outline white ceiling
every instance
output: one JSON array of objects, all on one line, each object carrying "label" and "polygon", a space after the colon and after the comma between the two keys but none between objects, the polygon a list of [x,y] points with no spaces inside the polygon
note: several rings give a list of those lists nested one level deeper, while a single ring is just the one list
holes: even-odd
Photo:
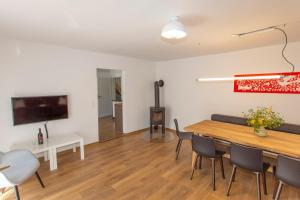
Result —
[{"label": "white ceiling", "polygon": [[[230,34],[243,32],[278,24],[289,23],[285,28],[289,37],[289,41],[300,41],[300,0],[294,0],[0,0],[0,34],[24,40],[61,45],[76,48],[129,56],[157,61],[224,52],[282,43],[284,39],[280,31],[273,31],[249,36],[242,38],[234,38]],[[161,38],[160,33],[162,28],[172,16],[180,16],[187,29],[188,37],[180,41],[168,41]]]}]

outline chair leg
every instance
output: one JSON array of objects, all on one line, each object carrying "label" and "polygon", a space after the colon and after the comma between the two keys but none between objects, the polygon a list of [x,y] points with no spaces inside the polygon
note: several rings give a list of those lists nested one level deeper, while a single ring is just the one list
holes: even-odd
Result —
[{"label": "chair leg", "polygon": [[221,155],[220,159],[220,163],[222,175],[222,178],[225,179],[225,175],[224,170],[223,159]]},{"label": "chair leg", "polygon": [[276,170],[277,170],[276,166],[274,166],[272,167],[273,171],[272,169],[273,176],[276,176]]},{"label": "chair leg", "polygon": [[196,159],[194,163],[194,164],[191,175],[190,180],[192,180],[193,176],[197,163],[197,162],[199,155],[197,155]]},{"label": "chair leg", "polygon": [[275,199],[275,200],[279,200],[281,193],[283,185],[283,182],[281,181],[279,181],[279,183],[276,194]]},{"label": "chair leg", "polygon": [[258,200],[261,200],[261,193],[260,178],[260,173],[254,173],[256,174],[257,184],[257,190]]},{"label": "chair leg", "polygon": [[212,158],[212,187],[213,191],[217,190],[215,188],[215,160],[216,159]]},{"label": "chair leg", "polygon": [[200,155],[199,164],[199,169],[203,168],[202,167],[202,155]]},{"label": "chair leg", "polygon": [[236,170],[235,173],[234,173],[232,182],[235,182],[236,174]]},{"label": "chair leg", "polygon": [[15,196],[16,194],[16,200],[20,200],[19,189],[18,191],[18,186],[14,186]]},{"label": "chair leg", "polygon": [[39,182],[43,189],[44,187],[45,189],[45,186],[38,172],[35,173],[37,178]]},{"label": "chair leg", "polygon": [[237,167],[234,165],[233,166],[232,171],[229,184],[228,186],[227,193],[226,195],[229,196],[230,191],[232,184],[233,181],[235,176],[236,170]]},{"label": "chair leg", "polygon": [[178,158],[179,154],[182,142],[182,140],[180,138],[178,150],[176,156],[176,161]]},{"label": "chair leg", "polygon": [[178,151],[180,140],[179,138],[178,141],[176,148],[176,151],[174,152],[178,152]]},{"label": "chair leg", "polygon": [[279,182],[276,178],[275,183],[275,185],[273,193],[273,199],[275,199],[277,190],[279,185]]},{"label": "chair leg", "polygon": [[266,174],[264,171],[262,174],[262,178],[263,184],[264,194],[267,195],[267,191],[266,178]]}]

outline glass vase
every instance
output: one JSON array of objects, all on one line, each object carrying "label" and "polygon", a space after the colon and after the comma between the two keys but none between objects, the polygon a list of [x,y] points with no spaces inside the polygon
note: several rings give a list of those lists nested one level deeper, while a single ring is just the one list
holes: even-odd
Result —
[{"label": "glass vase", "polygon": [[254,133],[259,136],[262,137],[266,137],[267,136],[267,132],[265,128],[266,127],[257,127],[259,128],[254,128]]}]

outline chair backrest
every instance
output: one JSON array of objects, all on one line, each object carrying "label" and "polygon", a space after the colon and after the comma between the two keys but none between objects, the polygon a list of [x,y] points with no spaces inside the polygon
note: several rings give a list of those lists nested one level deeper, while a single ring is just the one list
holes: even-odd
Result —
[{"label": "chair backrest", "polygon": [[284,182],[288,184],[296,187],[300,187],[300,160],[298,159],[291,158],[286,156],[279,155],[278,158],[277,164],[276,177]]},{"label": "chair backrest", "polygon": [[216,155],[216,151],[214,141],[213,139],[208,137],[196,135],[193,134],[192,137],[192,147],[193,151],[194,151],[199,154],[210,157],[214,157]]},{"label": "chair backrest", "polygon": [[30,151],[26,150],[14,150],[7,152],[3,155],[1,163],[10,167],[6,169],[1,172],[0,173],[0,188],[6,187],[10,187],[16,185],[22,184],[25,181],[36,172],[40,165],[39,161]]},{"label": "chair backrest", "polygon": [[246,169],[249,170],[257,172],[262,172],[263,170],[263,155],[262,150],[237,144],[232,143],[230,147],[230,159],[232,163],[238,166]]},{"label": "chair backrest", "polygon": [[175,117],[174,122],[176,130],[176,135],[179,135],[179,131],[180,133],[179,129],[178,122],[176,118]]}]

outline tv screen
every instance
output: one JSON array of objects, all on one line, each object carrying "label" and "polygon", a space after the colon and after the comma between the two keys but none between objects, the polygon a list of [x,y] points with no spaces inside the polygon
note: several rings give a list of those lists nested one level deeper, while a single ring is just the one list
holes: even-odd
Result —
[{"label": "tv screen", "polygon": [[14,125],[26,124],[29,123],[47,121],[68,118],[68,99],[66,95],[61,96],[51,96],[29,97],[12,97],[13,117],[13,121]]}]

